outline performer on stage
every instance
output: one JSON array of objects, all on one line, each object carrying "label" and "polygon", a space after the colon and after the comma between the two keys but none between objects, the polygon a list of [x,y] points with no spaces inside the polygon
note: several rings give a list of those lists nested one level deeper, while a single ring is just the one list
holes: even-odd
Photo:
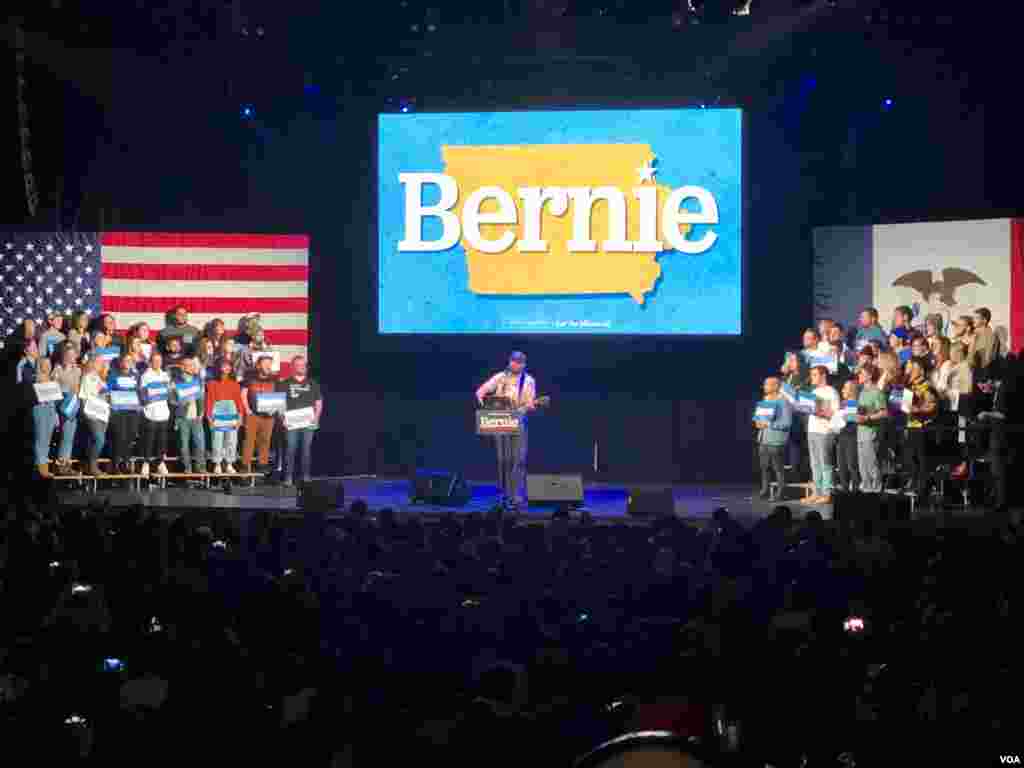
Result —
[{"label": "performer on stage", "polygon": [[536,386],[534,378],[525,372],[526,354],[516,351],[511,354],[507,368],[489,378],[476,391],[476,399],[482,406],[485,396],[490,395],[504,399],[509,407],[521,409],[525,412],[521,424],[521,433],[516,435],[500,435],[496,437],[499,481],[504,504],[514,509],[521,505],[522,498],[521,493],[525,478],[528,443],[526,411],[535,410]]}]

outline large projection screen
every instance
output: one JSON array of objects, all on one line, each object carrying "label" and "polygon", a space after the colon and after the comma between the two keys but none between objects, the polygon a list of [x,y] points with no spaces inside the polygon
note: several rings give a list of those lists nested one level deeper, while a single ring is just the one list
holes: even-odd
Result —
[{"label": "large projection screen", "polygon": [[648,109],[447,113],[381,114],[378,118],[378,331],[382,334],[508,334],[739,335],[742,330],[742,112],[738,109]]}]

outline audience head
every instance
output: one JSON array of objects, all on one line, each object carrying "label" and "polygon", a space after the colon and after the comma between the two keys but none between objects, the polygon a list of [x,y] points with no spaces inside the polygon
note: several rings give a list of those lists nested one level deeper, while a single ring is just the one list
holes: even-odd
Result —
[{"label": "audience head", "polygon": [[200,361],[206,363],[213,359],[215,348],[215,343],[211,338],[204,336],[201,339],[197,347],[197,354]]},{"label": "audience head", "polygon": [[804,331],[802,339],[803,343],[803,348],[806,350],[812,350],[816,348],[820,342],[820,337],[818,331],[813,328],[809,328]]},{"label": "audience head", "polygon": [[942,315],[936,314],[931,314],[926,317],[925,324],[925,336],[928,337],[940,336],[943,330],[944,322]]},{"label": "audience head", "polygon": [[873,364],[875,357],[875,350],[869,345],[863,348],[858,354],[857,361],[858,368],[868,364]]},{"label": "audience head", "polygon": [[84,333],[88,327],[90,318],[88,312],[80,310],[73,312],[71,324],[73,329],[80,333]]},{"label": "audience head", "polygon": [[150,336],[150,328],[148,324],[144,322],[140,322],[134,326],[132,335],[144,343],[148,343]]},{"label": "audience head", "polygon": [[64,343],[60,349],[60,363],[63,367],[70,368],[77,364],[78,354],[74,345],[69,343]]},{"label": "audience head", "polygon": [[54,330],[61,331],[64,324],[64,315],[58,312],[54,312],[49,314],[47,317],[48,327]]},{"label": "audience head", "polygon": [[879,369],[871,362],[860,367],[858,371],[858,382],[861,387],[876,385],[880,375]]},{"label": "audience head", "polygon": [[219,318],[214,318],[210,323],[210,336],[215,339],[218,339],[224,335],[225,331],[225,324],[223,320]]},{"label": "audience head", "polygon": [[987,308],[978,308],[974,313],[974,317],[973,319],[975,328],[980,327],[987,327],[991,320],[991,311]]},{"label": "audience head", "polygon": [[974,318],[968,315],[963,315],[952,321],[953,333],[953,338],[959,338],[963,336],[972,334],[974,330]]},{"label": "audience head", "polygon": [[827,339],[832,346],[841,346],[844,341],[844,329],[842,324],[833,321],[828,330],[828,334]]},{"label": "audience head", "polygon": [[170,336],[166,341],[167,352],[170,354],[177,354],[181,353],[182,347],[182,341],[180,337],[176,336]]},{"label": "audience head", "polygon": [[933,357],[936,365],[940,365],[945,361],[950,360],[951,354],[951,342],[947,337],[941,336],[937,336],[932,338],[930,346]]},{"label": "audience head", "polygon": [[913,313],[910,306],[902,305],[895,308],[893,312],[893,321],[892,325],[894,330],[898,328],[909,329],[912,323]]},{"label": "audience head", "polygon": [[859,320],[860,326],[865,328],[874,326],[878,324],[878,310],[874,307],[865,307],[860,314]]},{"label": "audience head", "polygon": [[219,365],[219,375],[222,380],[228,380],[233,374],[233,367],[231,361],[226,358],[222,358]]},{"label": "audience head", "polygon": [[43,358],[38,361],[36,372],[36,381],[39,383],[49,382],[51,377],[52,369],[52,362],[47,358]]},{"label": "audience head", "polygon": [[781,384],[779,378],[774,376],[769,376],[764,380],[763,387],[764,393],[769,396],[774,396],[779,392]]},{"label": "audience head", "polygon": [[162,370],[163,356],[158,350],[154,350],[150,357],[149,362],[150,369],[158,372]]},{"label": "audience head", "polygon": [[259,375],[265,378],[272,375],[272,359],[268,356],[263,356],[258,359],[256,366]]},{"label": "audience head", "polygon": [[886,377],[887,383],[892,383],[900,379],[902,366],[900,362],[899,357],[895,352],[885,351],[880,354],[878,360],[878,366],[880,370]]},{"label": "audience head", "polygon": [[911,348],[912,356],[918,358],[927,358],[929,355],[929,350],[928,343],[923,335],[916,334],[912,337],[911,344]]},{"label": "audience head", "polygon": [[842,397],[846,400],[852,400],[857,399],[859,392],[859,385],[856,379],[851,378],[844,382],[842,388]]},{"label": "audience head", "polygon": [[173,314],[174,322],[178,327],[187,325],[189,316],[188,309],[184,304],[179,304],[174,307]]},{"label": "audience head", "polygon": [[821,318],[818,322],[817,327],[819,338],[827,341],[830,337],[831,330],[835,323],[834,319],[828,318]]},{"label": "audience head", "polygon": [[116,328],[116,319],[111,313],[103,313],[99,319],[99,329],[106,335],[111,337],[114,335]]},{"label": "audience head", "polygon": [[824,366],[813,366],[810,370],[810,382],[813,387],[827,386],[828,369]]},{"label": "audience head", "polygon": [[293,357],[291,362],[293,375],[299,378],[305,377],[307,373],[307,359],[302,355],[297,355]]}]

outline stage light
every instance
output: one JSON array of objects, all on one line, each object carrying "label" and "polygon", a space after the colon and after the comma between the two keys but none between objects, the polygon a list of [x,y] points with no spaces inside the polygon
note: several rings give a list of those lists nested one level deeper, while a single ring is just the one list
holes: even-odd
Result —
[{"label": "stage light", "polygon": [[891,98],[885,98],[883,101],[883,109],[888,110],[892,108],[894,104],[894,100]]},{"label": "stage light", "polygon": [[242,106],[240,111],[243,118],[249,119],[255,116],[255,108],[251,105],[246,104]]}]

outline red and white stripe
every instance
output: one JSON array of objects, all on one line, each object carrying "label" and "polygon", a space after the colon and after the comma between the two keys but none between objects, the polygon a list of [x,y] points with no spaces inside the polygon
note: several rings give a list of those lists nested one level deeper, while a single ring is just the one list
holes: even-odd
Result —
[{"label": "red and white stripe", "polygon": [[222,318],[229,333],[235,332],[243,315],[258,311],[269,342],[281,355],[283,376],[291,366],[285,364],[296,354],[306,354],[309,340],[308,260],[310,239],[304,235],[277,235],[107,232],[101,235],[102,294],[101,311],[115,315],[118,329],[145,321],[155,333],[165,326],[165,314],[179,303],[188,306],[191,324],[202,329],[211,319]]}]

